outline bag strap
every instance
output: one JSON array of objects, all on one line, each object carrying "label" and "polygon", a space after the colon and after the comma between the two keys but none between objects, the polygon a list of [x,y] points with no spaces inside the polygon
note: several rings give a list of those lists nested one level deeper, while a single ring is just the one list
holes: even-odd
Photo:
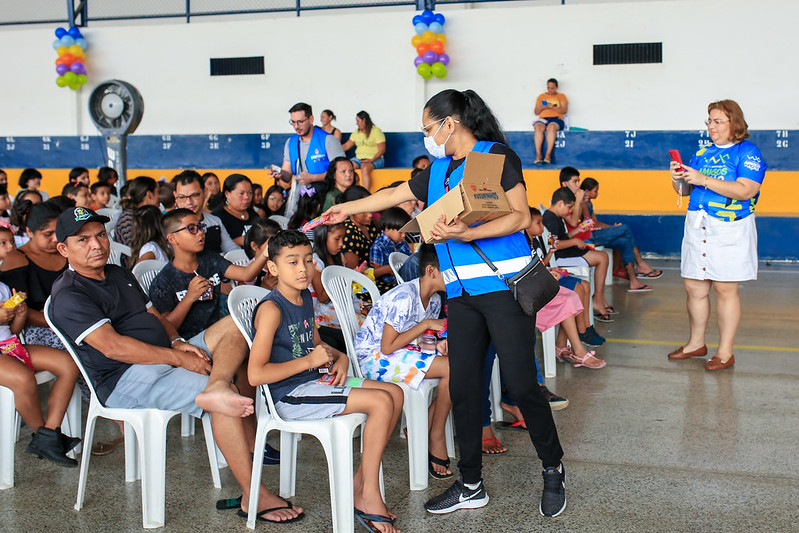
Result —
[{"label": "bag strap", "polygon": [[469,243],[472,247],[491,269],[494,273],[499,279],[504,281],[505,277],[493,263],[484,253],[480,248],[474,241],[470,241]]}]

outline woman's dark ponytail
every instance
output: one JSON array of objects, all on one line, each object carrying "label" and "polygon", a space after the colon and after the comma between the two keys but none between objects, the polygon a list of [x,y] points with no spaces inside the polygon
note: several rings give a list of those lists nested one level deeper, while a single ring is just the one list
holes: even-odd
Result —
[{"label": "woman's dark ponytail", "polygon": [[434,95],[425,105],[431,120],[443,119],[449,116],[457,116],[462,125],[471,131],[478,140],[496,142],[508,145],[507,140],[498,121],[488,106],[477,93],[472,90],[460,91],[449,89]]}]

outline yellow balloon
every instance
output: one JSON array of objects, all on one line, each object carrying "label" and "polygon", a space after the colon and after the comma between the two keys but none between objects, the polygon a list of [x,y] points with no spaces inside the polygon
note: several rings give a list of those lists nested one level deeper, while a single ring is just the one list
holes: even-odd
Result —
[{"label": "yellow balloon", "polygon": [[414,35],[411,41],[412,46],[415,48],[422,42],[422,36],[418,35]]},{"label": "yellow balloon", "polygon": [[61,46],[56,49],[58,55],[61,56],[67,53],[69,53],[69,48],[66,46]]},{"label": "yellow balloon", "polygon": [[437,40],[441,42],[442,44],[446,45],[447,39],[445,34],[441,33],[435,35],[435,40]]},{"label": "yellow balloon", "polygon": [[69,53],[73,55],[79,55],[83,52],[82,48],[78,45],[72,44],[74,45],[69,46]]},{"label": "yellow balloon", "polygon": [[430,44],[435,41],[435,35],[437,35],[433,32],[428,30],[422,34],[422,42],[425,43]]}]

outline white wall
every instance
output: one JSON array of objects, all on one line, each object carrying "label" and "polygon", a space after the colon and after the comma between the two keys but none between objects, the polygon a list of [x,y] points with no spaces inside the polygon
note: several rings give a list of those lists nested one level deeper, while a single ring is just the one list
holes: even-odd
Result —
[{"label": "white wall", "polygon": [[[287,109],[298,100],[311,103],[317,111],[331,107],[339,117],[338,126],[346,131],[353,129],[355,112],[366,109],[385,131],[411,131],[419,126],[422,105],[428,97],[445,88],[473,88],[492,106],[507,130],[529,130],[533,101],[551,75],[561,80],[561,90],[570,98],[571,125],[600,130],[640,129],[649,130],[700,129],[708,101],[723,98],[735,98],[742,106],[752,129],[799,129],[799,100],[794,97],[798,71],[792,67],[799,49],[799,34],[794,27],[798,8],[793,0],[774,0],[764,3],[741,0],[671,0],[641,2],[558,4],[518,2],[482,4],[470,8],[443,5],[451,64],[449,78],[423,83],[414,70],[410,7],[307,12],[298,18],[289,14],[236,17],[194,18],[190,25],[180,20],[93,23],[83,32],[90,44],[87,63],[90,81],[79,95],[55,86],[53,26],[0,26],[0,49],[5,50],[0,105],[0,136],[95,134],[85,107],[93,83],[115,77],[133,83],[145,97],[146,111],[137,133],[154,134],[289,132]],[[592,66],[592,44],[663,41],[664,63],[649,65]],[[209,57],[265,55],[266,76],[209,77]]]}]

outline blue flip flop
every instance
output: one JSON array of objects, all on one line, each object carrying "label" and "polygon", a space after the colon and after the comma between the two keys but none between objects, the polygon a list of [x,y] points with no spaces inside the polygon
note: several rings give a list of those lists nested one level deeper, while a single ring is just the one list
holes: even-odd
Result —
[{"label": "blue flip flop", "polygon": [[354,507],[355,520],[368,531],[375,533],[382,533],[373,523],[386,523],[394,525],[396,519],[391,519],[390,517],[382,515],[370,514],[365,513]]}]

